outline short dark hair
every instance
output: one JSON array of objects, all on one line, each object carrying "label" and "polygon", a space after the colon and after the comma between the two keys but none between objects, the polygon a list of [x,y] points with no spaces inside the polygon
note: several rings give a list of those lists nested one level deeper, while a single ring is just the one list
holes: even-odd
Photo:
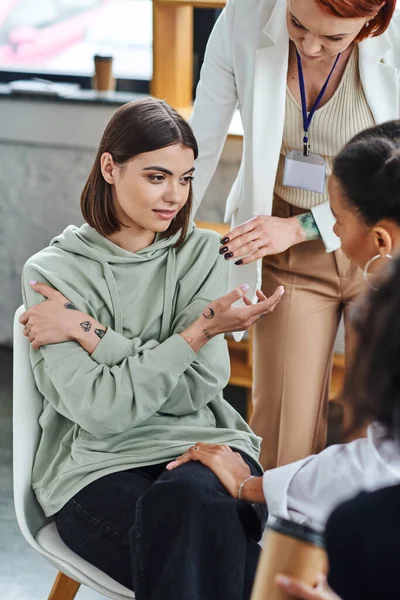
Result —
[{"label": "short dark hair", "polygon": [[[151,97],[127,103],[118,109],[109,122],[103,134],[94,163],[81,195],[81,211],[86,222],[103,236],[108,236],[120,230],[122,226],[117,217],[113,201],[112,186],[105,181],[101,172],[101,157],[104,152],[109,152],[117,165],[123,166],[130,160],[140,154],[157,150],[178,143],[192,149],[194,153],[194,159],[198,157],[198,146],[191,128],[181,115],[164,101]],[[177,214],[166,231],[159,235],[163,237],[169,237],[180,231],[181,233],[176,245],[182,244],[186,236],[191,215],[193,193],[191,186],[188,200],[183,208]]]},{"label": "short dark hair", "polygon": [[383,279],[380,283],[378,291],[370,291],[357,311],[357,317],[352,319],[358,337],[357,349],[347,376],[344,389],[344,400],[352,411],[352,425],[350,431],[352,433],[371,421],[377,421],[386,428],[388,437],[400,442],[400,280],[400,256],[391,261]]},{"label": "short dark hair", "polygon": [[400,225],[400,120],[394,120],[365,130],[353,137],[335,158],[333,165],[333,174],[337,179],[348,203],[361,217],[367,225],[371,226],[383,219],[391,220]]}]

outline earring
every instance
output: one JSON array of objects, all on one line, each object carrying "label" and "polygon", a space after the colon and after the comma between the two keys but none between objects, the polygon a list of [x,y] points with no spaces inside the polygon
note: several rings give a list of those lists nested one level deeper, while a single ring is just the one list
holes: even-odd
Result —
[{"label": "earring", "polygon": [[[363,275],[366,282],[368,286],[372,289],[378,292],[378,288],[375,287],[370,283],[369,278],[369,268],[372,263],[379,259],[383,258],[382,254],[377,254],[368,261],[364,268]],[[389,259],[392,259],[392,255],[386,253],[385,257]]]},{"label": "earring", "polygon": [[369,27],[370,20],[367,20],[365,24],[365,27]]}]

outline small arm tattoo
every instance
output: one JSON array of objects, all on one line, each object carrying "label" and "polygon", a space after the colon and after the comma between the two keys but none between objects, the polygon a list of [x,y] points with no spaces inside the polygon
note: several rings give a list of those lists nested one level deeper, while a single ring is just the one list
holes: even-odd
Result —
[{"label": "small arm tattoo", "polygon": [[101,339],[103,338],[106,332],[104,331],[106,330],[96,329],[95,328],[94,333]]},{"label": "small arm tattoo", "polygon": [[212,335],[207,329],[202,329],[203,333],[208,340],[211,340],[213,336]]},{"label": "small arm tattoo", "polygon": [[190,346],[193,342],[194,338],[192,337],[187,336],[187,337],[184,336],[183,338]]},{"label": "small arm tattoo", "polygon": [[203,313],[203,316],[207,319],[213,319],[215,315],[215,314],[214,310],[210,307],[208,307],[209,313],[210,314],[207,314]]},{"label": "small arm tattoo", "polygon": [[81,323],[80,324],[81,328],[86,332],[88,332],[90,331],[92,326],[90,322],[89,321],[85,321]]},{"label": "small arm tattoo", "polygon": [[308,241],[312,240],[321,239],[321,235],[318,227],[313,216],[312,212],[308,212],[297,216],[297,218],[305,234]]},{"label": "small arm tattoo", "polygon": [[65,308],[69,310],[78,310],[75,305],[74,305],[70,302],[66,302],[64,305]]}]

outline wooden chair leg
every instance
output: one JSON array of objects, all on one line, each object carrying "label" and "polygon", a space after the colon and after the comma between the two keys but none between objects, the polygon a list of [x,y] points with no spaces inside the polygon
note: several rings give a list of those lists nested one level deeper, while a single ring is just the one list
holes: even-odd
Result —
[{"label": "wooden chair leg", "polygon": [[60,572],[58,572],[57,576],[50,593],[48,600],[74,600],[75,597],[79,589],[81,584],[77,582],[71,578]]}]

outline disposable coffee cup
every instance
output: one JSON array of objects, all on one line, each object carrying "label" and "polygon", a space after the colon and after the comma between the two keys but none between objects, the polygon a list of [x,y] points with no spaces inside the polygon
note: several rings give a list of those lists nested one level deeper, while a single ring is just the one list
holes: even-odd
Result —
[{"label": "disposable coffee cup", "polygon": [[95,73],[93,79],[93,86],[95,90],[102,91],[110,91],[115,90],[115,79],[113,76],[112,68],[113,62],[113,56],[94,55],[94,61]]},{"label": "disposable coffee cup", "polygon": [[270,516],[264,536],[263,547],[257,567],[255,581],[252,592],[251,600],[291,600],[295,597],[289,595],[279,588],[275,581],[277,575],[282,574],[299,579],[312,586],[316,583],[318,574],[327,570],[327,560],[324,545],[323,533],[315,530],[308,526],[299,524],[282,518],[274,518]]}]

